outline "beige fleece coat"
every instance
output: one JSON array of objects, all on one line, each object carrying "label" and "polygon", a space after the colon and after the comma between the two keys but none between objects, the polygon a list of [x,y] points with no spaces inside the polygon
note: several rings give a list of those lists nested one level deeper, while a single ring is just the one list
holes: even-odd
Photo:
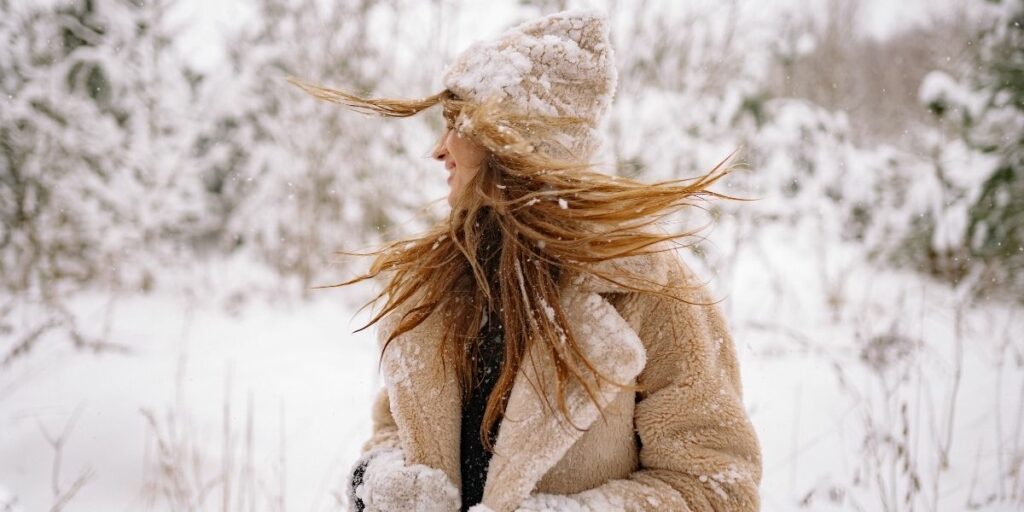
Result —
[{"label": "beige fleece coat", "polygon": [[[647,293],[637,293],[589,274],[575,275],[561,291],[562,306],[581,347],[600,371],[619,382],[637,382],[641,391],[623,391],[602,382],[601,409],[592,403],[581,386],[569,388],[567,397],[574,424],[586,430],[580,431],[549,416],[531,383],[549,393],[551,362],[537,350],[529,354],[514,382],[486,478],[483,504],[497,512],[516,511],[525,500],[563,494],[573,510],[684,511],[758,511],[761,456],[759,441],[744,408],[736,351],[724,318],[717,306],[694,306]],[[403,448],[408,462],[440,469],[460,488],[460,393],[454,374],[434,362],[441,328],[435,314],[415,329],[395,339],[383,355],[384,384],[373,409],[373,434],[362,450],[386,446]],[[600,263],[603,270],[630,269],[660,283],[697,282],[695,277],[673,251]],[[398,322],[399,310],[381,321],[377,339],[384,340]],[[692,302],[712,302],[702,286],[686,297]]]}]

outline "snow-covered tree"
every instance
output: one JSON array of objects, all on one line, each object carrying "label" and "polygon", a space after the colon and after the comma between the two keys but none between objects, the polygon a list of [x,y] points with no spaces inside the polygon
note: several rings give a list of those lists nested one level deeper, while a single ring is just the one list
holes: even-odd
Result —
[{"label": "snow-covered tree", "polygon": [[77,347],[108,348],[110,341],[82,331],[63,304],[71,292],[94,285],[110,290],[145,290],[157,285],[170,266],[182,264],[205,220],[201,207],[201,184],[192,157],[194,115],[188,108],[192,94],[189,71],[175,54],[167,18],[168,1],[80,0],[37,6],[0,1],[0,88],[3,92],[0,114],[0,288],[13,301],[0,309],[0,323],[13,307],[43,309],[39,325],[26,329],[27,335],[1,347],[0,364],[5,364],[25,353],[48,331],[64,331]]},{"label": "snow-covered tree", "polygon": [[[961,154],[974,153],[986,161],[984,166],[968,168],[962,165],[938,167],[953,198],[961,204],[959,231],[947,248],[956,252],[965,272],[974,269],[983,274],[981,281],[985,289],[1007,291],[1018,297],[1024,296],[1024,159],[1024,20],[1024,6],[1014,2],[990,2],[991,22],[977,37],[971,61],[959,78],[940,71],[932,73],[921,84],[920,99],[938,119],[957,134],[955,142],[938,141],[937,153],[948,154],[951,146]],[[968,186],[956,180],[956,174],[971,173]]]},{"label": "snow-covered tree", "polygon": [[0,215],[4,216],[0,262],[4,286],[13,291],[56,288],[63,284],[97,282],[128,288],[149,287],[161,266],[168,263],[203,218],[198,208],[198,180],[190,168],[191,118],[186,108],[190,92],[185,69],[172,53],[164,19],[166,2],[130,3],[110,0],[70,2],[50,7],[5,6],[0,31],[5,42],[0,53],[0,83],[5,95],[0,126]]},{"label": "snow-covered tree", "polygon": [[[439,122],[426,116],[401,120],[371,119],[314,99],[283,80],[288,75],[368,95],[407,97],[434,93],[440,78],[430,75],[442,57],[414,40],[429,35],[410,30],[409,23],[424,25],[423,19],[434,12],[422,3],[379,4],[351,1],[326,4],[314,1],[260,0],[256,23],[230,39],[227,65],[200,84],[207,118],[200,146],[209,213],[216,222],[220,248],[248,251],[283,275],[297,277],[302,288],[324,283],[323,272],[329,267],[334,251],[360,249],[381,239],[380,231],[409,216],[429,199],[443,198],[443,192],[412,185],[431,170],[426,157]],[[394,38],[404,38],[401,44],[388,44],[389,37],[370,37],[370,31],[392,33]]]}]

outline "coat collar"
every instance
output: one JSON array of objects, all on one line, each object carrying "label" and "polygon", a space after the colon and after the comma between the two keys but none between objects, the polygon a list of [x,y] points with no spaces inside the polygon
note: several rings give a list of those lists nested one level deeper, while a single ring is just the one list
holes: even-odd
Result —
[{"label": "coat collar", "polygon": [[[554,369],[546,352],[538,344],[526,357],[515,379],[498,432],[484,490],[484,503],[499,512],[512,509],[530,494],[536,484],[563,456],[599,416],[600,412],[614,397],[619,389],[605,382],[595,383],[601,408],[592,402],[583,387],[575,384],[566,390],[566,402],[570,413],[569,422],[551,417],[544,400],[538,398],[537,389],[549,394],[547,403],[558,404],[553,395]],[[437,353],[443,332],[438,315],[431,315],[423,323],[393,340],[382,358],[383,373],[389,395],[391,409],[408,462],[439,468],[461,489],[460,466],[461,396],[454,372],[438,363]],[[601,294],[629,290],[587,273],[573,276],[560,291],[561,306],[583,352],[603,375],[617,382],[630,384],[647,362],[644,347],[637,334]],[[651,255],[604,262],[594,265],[605,272],[640,271],[649,276],[658,274]],[[401,315],[397,311],[382,319],[378,332],[381,341],[395,328]]]}]

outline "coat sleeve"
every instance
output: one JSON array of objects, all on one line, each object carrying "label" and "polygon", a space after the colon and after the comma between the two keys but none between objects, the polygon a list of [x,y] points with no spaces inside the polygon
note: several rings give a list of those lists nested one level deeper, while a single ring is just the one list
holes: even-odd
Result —
[{"label": "coat sleeve", "polygon": [[[638,511],[670,510],[702,512],[746,512],[759,510],[759,486],[761,478],[761,453],[758,439],[743,405],[740,373],[734,343],[718,305],[693,305],[654,295],[636,299],[647,301],[645,317],[638,333],[647,351],[647,365],[638,377],[639,390],[634,415],[634,425],[639,438],[639,469],[623,479],[609,481],[595,488],[571,495],[534,494],[520,505],[520,511],[549,510],[615,510]],[[710,299],[702,287],[682,295],[692,302],[709,303]],[[692,283],[692,274],[679,262],[678,274]]]},{"label": "coat sleeve", "polygon": [[[396,450],[402,450],[397,426],[390,409],[390,402],[386,386],[382,386],[378,391],[371,407],[372,431],[370,437],[361,445],[360,454],[349,473],[346,488],[349,505],[347,509],[350,512],[363,512],[365,506],[363,502],[356,494],[356,488],[364,484],[366,479],[366,471],[370,461],[377,453]],[[378,345],[382,339],[382,330],[378,328]]]},{"label": "coat sleeve", "polygon": [[[386,386],[382,386],[377,393],[371,409],[372,431],[370,438],[363,445],[361,450],[364,454],[378,448],[388,448],[401,449],[398,427],[391,412],[390,401]],[[377,346],[382,349],[387,338],[396,327],[401,313],[393,313],[386,316],[378,323],[375,335]]]},{"label": "coat sleeve", "polygon": [[373,404],[371,413],[372,423],[372,432],[370,438],[362,445],[362,451],[365,453],[377,448],[387,447],[388,448],[400,448],[400,443],[398,429],[390,409],[390,403],[386,387],[382,387],[378,392]]}]

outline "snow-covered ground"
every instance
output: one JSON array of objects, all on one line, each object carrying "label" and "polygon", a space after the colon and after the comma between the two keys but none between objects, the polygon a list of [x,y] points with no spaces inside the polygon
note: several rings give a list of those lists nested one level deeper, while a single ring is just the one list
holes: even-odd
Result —
[{"label": "snow-covered ground", "polygon": [[[176,496],[200,497],[202,485],[218,485],[221,474],[233,474],[231,506],[255,495],[260,510],[282,498],[289,510],[334,510],[332,495],[369,432],[368,411],[377,380],[375,347],[371,330],[351,334],[367,316],[353,317],[349,291],[316,291],[314,301],[277,305],[255,300],[230,314],[223,311],[223,297],[186,298],[179,292],[158,292],[148,296],[123,297],[112,302],[102,295],[82,296],[72,306],[84,320],[83,331],[102,332],[105,319],[113,319],[104,338],[130,346],[131,353],[92,355],[73,351],[66,342],[42,340],[37,351],[2,376],[0,407],[0,481],[26,511],[47,510],[55,500],[53,486],[54,450],[47,440],[67,429],[60,465],[59,489],[66,492],[82,471],[90,471],[92,476],[72,500],[73,510],[142,510],[148,508],[162,462],[178,467],[188,488],[173,490]],[[177,509],[222,509],[223,497],[219,489],[201,505],[197,500]],[[200,456],[198,469],[193,465],[193,454]],[[246,467],[254,468],[248,479]]]},{"label": "snow-covered ground", "polygon": [[[969,307],[957,291],[908,273],[882,270],[857,262],[855,251],[844,255],[833,245],[827,261],[811,256],[818,244],[811,229],[794,234],[770,227],[757,238],[760,248],[739,256],[731,292],[734,332],[743,358],[746,404],[763,443],[764,460],[763,497],[765,510],[967,510],[1020,510],[1024,480],[1011,470],[1011,453],[1020,453],[1024,374],[1022,367],[1024,321],[1018,307],[997,304]],[[1016,490],[1016,504],[987,504],[991,496]]]},{"label": "snow-covered ground", "polygon": [[[47,510],[54,501],[54,440],[65,428],[57,487],[66,492],[83,470],[92,474],[71,501],[73,510],[133,510],[170,508],[168,496],[196,500],[205,484],[211,488],[198,510],[240,510],[254,498],[257,510],[338,510],[343,479],[370,430],[368,411],[378,380],[372,329],[351,334],[368,317],[352,313],[369,288],[316,290],[311,301],[251,302],[228,314],[221,294],[191,297],[168,291],[110,301],[102,293],[77,298],[73,310],[86,321],[82,328],[129,346],[131,353],[96,355],[72,351],[68,343],[50,339],[0,377],[0,481],[21,511]],[[986,505],[990,495],[1021,493],[1024,481],[1009,472],[1022,443],[1021,416],[1024,319],[1016,309],[1000,304],[966,306],[954,290],[910,274],[874,269],[833,245],[825,256],[809,222],[798,229],[764,228],[737,253],[734,265],[716,264],[715,291],[728,296],[726,304],[742,365],[746,405],[761,439],[764,455],[763,510],[911,510],[904,500],[915,478],[921,488],[911,493],[914,509],[957,510],[1015,510],[1007,499]],[[181,485],[161,498],[153,483]],[[711,233],[711,240],[728,240],[728,225]],[[229,475],[227,508],[219,476]],[[161,461],[169,464],[176,476],[159,475]]]}]

